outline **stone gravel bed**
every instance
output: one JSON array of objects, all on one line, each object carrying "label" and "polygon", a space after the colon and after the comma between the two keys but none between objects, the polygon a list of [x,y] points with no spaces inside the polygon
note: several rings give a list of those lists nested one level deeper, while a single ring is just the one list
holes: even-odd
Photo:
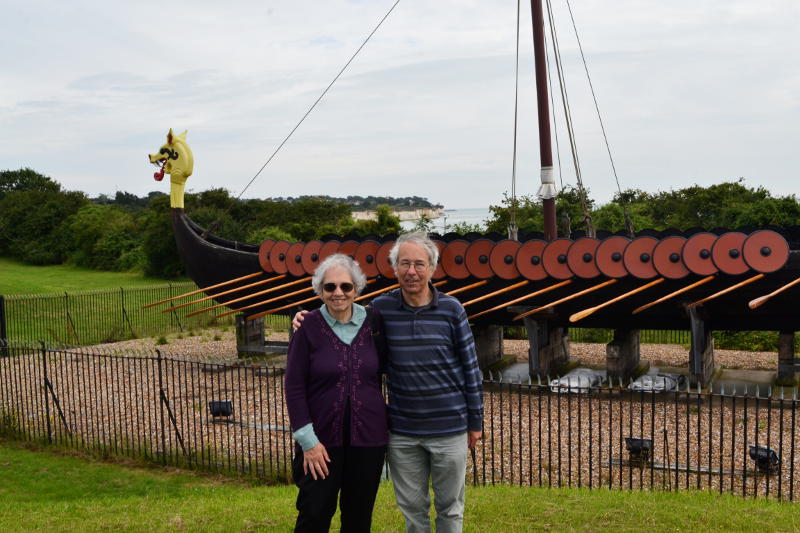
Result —
[{"label": "stone gravel bed", "polygon": [[[190,336],[189,332],[179,336],[174,334],[166,337],[167,344],[156,344],[156,339],[151,338],[137,339],[92,347],[92,349],[101,349],[110,353],[147,352],[158,349],[166,356],[184,360],[221,362],[236,360],[236,345],[234,332],[229,329],[209,329]],[[777,370],[778,352],[755,352],[715,349],[715,364],[724,368],[752,370]],[[662,344],[641,344],[641,359],[659,367],[688,367],[689,356],[687,348],[680,345]],[[570,343],[570,356],[572,360],[584,365],[593,366],[605,366],[605,345],[593,343]],[[513,340],[505,339],[504,344],[504,353],[516,356],[518,362],[528,361],[528,340]],[[288,340],[288,332],[271,332],[267,339],[284,341]],[[276,356],[269,359],[268,363],[280,365],[286,362],[284,357]]]}]

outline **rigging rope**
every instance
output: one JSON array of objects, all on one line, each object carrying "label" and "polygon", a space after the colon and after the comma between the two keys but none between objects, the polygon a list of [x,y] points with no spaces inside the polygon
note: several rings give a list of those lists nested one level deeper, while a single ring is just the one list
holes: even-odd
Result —
[{"label": "rigging rope", "polygon": [[555,29],[555,26],[551,1],[547,0],[548,15],[550,26],[550,30],[553,47],[554,58],[559,79],[562,102],[565,113],[565,117],[577,182],[587,235],[594,237],[595,233],[590,212],[587,205],[585,189],[583,185],[577,147],[571,115],[571,110],[566,89],[565,75],[564,75],[560,52],[560,47]]},{"label": "rigging rope", "polygon": [[570,1],[566,0],[566,4],[569,12],[571,21],[587,78],[604,140],[612,169],[620,197],[620,205],[623,211],[626,227],[631,238],[635,236],[633,224],[625,205],[621,200],[622,192],[610,146],[602,118],[586,60],[582,47],[574,17],[571,7]]},{"label": "rigging rope", "polygon": [[[396,0],[395,2],[367,37],[337,74],[284,139],[258,171],[251,179],[236,198],[237,202],[246,191],[259,176],[293,134],[300,126],[356,57],[400,2],[400,0]],[[214,230],[221,220],[231,209],[231,205],[208,227],[204,233],[206,235]]]},{"label": "rigging rope", "polygon": [[512,163],[512,183],[511,187],[512,195],[512,200],[510,208],[510,220],[508,230],[509,239],[518,240],[518,226],[516,220],[516,208],[517,204],[516,193],[516,174],[517,152],[518,114],[518,94],[519,72],[519,44],[520,22],[520,0],[517,0],[516,42],[515,86],[514,117],[513,150]]}]

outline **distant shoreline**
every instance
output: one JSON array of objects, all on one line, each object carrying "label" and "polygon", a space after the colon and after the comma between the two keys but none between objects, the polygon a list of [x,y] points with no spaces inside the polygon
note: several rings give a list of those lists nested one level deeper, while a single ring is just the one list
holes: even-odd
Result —
[{"label": "distant shoreline", "polygon": [[[393,214],[399,217],[401,222],[416,221],[421,219],[423,215],[432,220],[442,217],[445,210],[443,206],[439,208],[433,208],[397,209],[393,209]],[[377,220],[376,212],[372,210],[365,210],[363,211],[352,211],[352,217],[356,220]]]}]

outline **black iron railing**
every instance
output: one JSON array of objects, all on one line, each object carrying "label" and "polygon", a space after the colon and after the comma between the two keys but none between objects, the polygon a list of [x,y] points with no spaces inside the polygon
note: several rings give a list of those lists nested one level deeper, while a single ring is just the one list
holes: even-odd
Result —
[{"label": "black iron railing", "polygon": [[[784,397],[768,389],[747,397],[734,389],[713,394],[687,388],[670,392],[653,393],[606,385],[574,392],[550,387],[548,383],[484,380],[484,437],[468,464],[468,482],[478,485],[495,484],[649,490],[707,489],[749,496],[796,501],[800,494],[796,481],[800,466],[797,432],[797,397]],[[283,368],[183,361],[156,354],[110,354],[95,350],[67,349],[39,344],[12,343],[4,345],[0,362],[0,432],[8,437],[86,449],[101,454],[142,458],[164,464],[218,472],[244,474],[275,481],[288,481],[293,447],[283,395]]]},{"label": "black iron railing", "polygon": [[[147,304],[171,298],[198,288],[192,281],[151,287],[85,291],[57,294],[0,296],[0,337],[12,340],[34,339],[73,345],[89,345],[126,339],[164,334],[173,331],[186,331],[211,325],[229,325],[234,323],[233,315],[220,319],[216,316],[228,310],[221,307],[210,312],[187,317],[189,313],[208,307],[210,303],[193,304],[177,311],[161,312],[169,306],[143,308]],[[266,316],[267,324],[284,328],[288,327],[287,317],[281,316]]]}]

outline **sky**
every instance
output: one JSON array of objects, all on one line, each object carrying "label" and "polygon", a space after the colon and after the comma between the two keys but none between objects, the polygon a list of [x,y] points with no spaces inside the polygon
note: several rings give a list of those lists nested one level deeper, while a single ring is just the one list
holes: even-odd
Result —
[{"label": "sky", "polygon": [[[401,0],[363,50],[251,186],[245,187],[392,6],[395,0],[123,1],[2,0],[0,8],[0,171],[29,167],[58,181],[67,190],[81,190],[92,196],[127,191],[141,196],[155,190],[168,191],[167,179],[157,184],[145,155],[158,151],[168,130],[185,131],[195,159],[194,173],[185,186],[192,193],[220,186],[245,199],[307,195],[422,196],[452,209],[496,206],[512,189],[517,3],[509,0]],[[569,1],[611,149],[620,187],[655,192],[741,179],[749,187],[763,187],[778,196],[796,194],[800,109],[800,2],[793,0]],[[597,203],[611,202],[617,188],[565,0],[552,0],[583,182]],[[521,2],[516,194],[529,196],[538,190],[540,166],[532,53],[530,2]],[[559,103],[555,106],[559,151],[554,157],[558,186],[577,184]]]}]

